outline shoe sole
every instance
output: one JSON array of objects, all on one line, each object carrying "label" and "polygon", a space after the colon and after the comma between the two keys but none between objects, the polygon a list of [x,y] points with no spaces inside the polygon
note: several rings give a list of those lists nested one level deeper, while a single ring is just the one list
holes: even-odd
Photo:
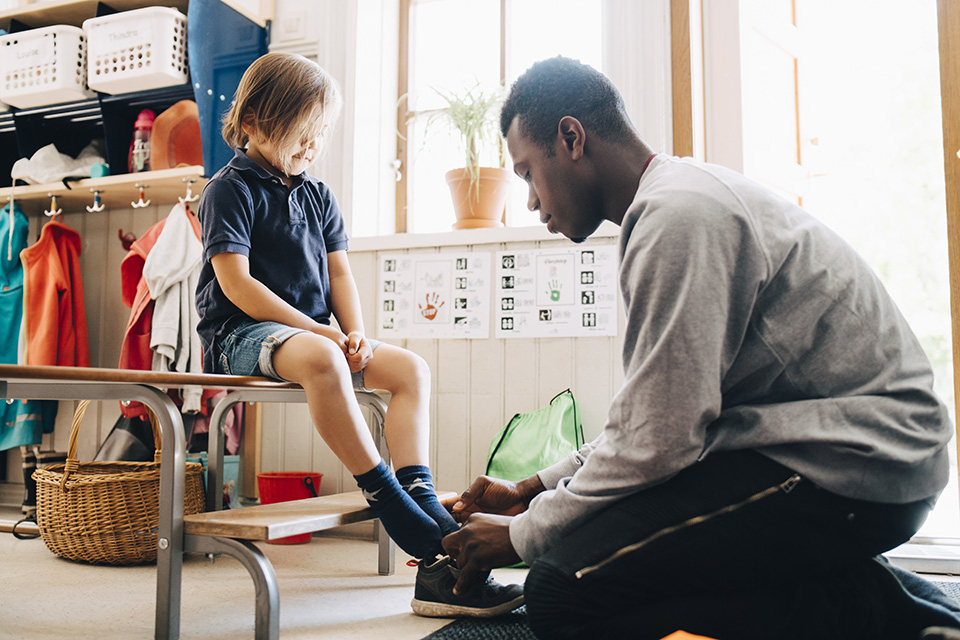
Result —
[{"label": "shoe sole", "polygon": [[494,617],[508,613],[524,604],[524,596],[520,595],[513,600],[491,608],[480,609],[476,608],[430,601],[424,601],[414,598],[411,603],[412,610],[415,614],[425,617],[464,617],[485,618]]}]

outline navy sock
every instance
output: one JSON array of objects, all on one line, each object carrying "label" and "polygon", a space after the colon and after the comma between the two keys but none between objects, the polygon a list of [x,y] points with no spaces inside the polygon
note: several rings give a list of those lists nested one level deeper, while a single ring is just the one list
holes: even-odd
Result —
[{"label": "navy sock", "polygon": [[424,512],[409,494],[405,492],[387,464],[382,459],[379,464],[370,471],[358,476],[354,476],[368,503],[375,512],[389,535],[406,553],[418,559],[427,558],[443,552],[440,542],[442,536],[440,528],[430,515]]},{"label": "navy sock", "polygon": [[432,476],[428,467],[423,465],[410,465],[397,470],[396,476],[403,488],[430,517],[436,522],[444,536],[455,531],[459,530],[459,526],[449,513],[440,502],[434,489]]}]

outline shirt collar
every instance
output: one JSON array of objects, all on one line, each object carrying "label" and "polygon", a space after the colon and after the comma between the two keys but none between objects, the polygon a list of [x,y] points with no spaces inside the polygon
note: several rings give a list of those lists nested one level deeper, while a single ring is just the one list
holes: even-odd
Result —
[{"label": "shirt collar", "polygon": [[[253,172],[259,178],[266,181],[270,181],[279,178],[248,157],[244,149],[236,148],[234,157],[229,161],[228,166],[237,170]],[[292,188],[295,188],[304,182],[305,178],[304,174],[291,176],[292,182]]]}]

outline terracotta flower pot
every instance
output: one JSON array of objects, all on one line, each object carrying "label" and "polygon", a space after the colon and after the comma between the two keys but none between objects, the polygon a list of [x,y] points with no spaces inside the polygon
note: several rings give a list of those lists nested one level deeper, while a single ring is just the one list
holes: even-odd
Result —
[{"label": "terracotta flower pot", "polygon": [[462,229],[504,226],[502,222],[503,213],[509,190],[510,171],[504,168],[494,167],[480,167],[479,193],[470,187],[470,175],[464,167],[446,172],[445,176],[453,201],[457,223],[452,224],[454,229]]}]

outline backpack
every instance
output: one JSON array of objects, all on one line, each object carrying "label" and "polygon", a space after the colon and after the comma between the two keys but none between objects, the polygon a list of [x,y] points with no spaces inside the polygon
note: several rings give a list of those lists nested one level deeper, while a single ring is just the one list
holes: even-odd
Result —
[{"label": "backpack", "polygon": [[553,397],[548,406],[530,413],[518,413],[500,430],[491,443],[487,456],[486,475],[498,478],[515,481],[524,479],[564,459],[585,444],[578,408],[571,390],[567,389]]}]

